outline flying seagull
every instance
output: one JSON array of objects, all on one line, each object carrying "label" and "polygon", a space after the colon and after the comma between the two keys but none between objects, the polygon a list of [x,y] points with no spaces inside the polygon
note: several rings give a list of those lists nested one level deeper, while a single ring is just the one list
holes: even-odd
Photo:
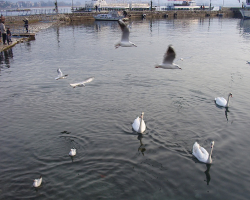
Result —
[{"label": "flying seagull", "polygon": [[69,76],[68,75],[64,75],[60,69],[59,67],[57,70],[58,73],[58,77],[54,78],[57,80],[61,79],[65,79],[67,77],[65,76]]},{"label": "flying seagull", "polygon": [[169,46],[164,56],[163,63],[155,66],[155,68],[171,69],[181,69],[178,65],[173,63],[174,58],[175,60],[176,54],[172,45],[169,45]]},{"label": "flying seagull", "polygon": [[85,87],[85,84],[90,82],[94,80],[94,77],[90,77],[92,78],[89,78],[84,81],[76,83],[70,84],[70,86],[74,87],[72,88],[79,87]]},{"label": "flying seagull", "polygon": [[121,28],[122,32],[121,42],[120,40],[115,46],[115,48],[117,48],[121,46],[122,47],[138,47],[135,44],[129,41],[129,32],[130,34],[128,26],[125,23],[125,22],[120,19],[119,21],[118,19],[118,22]]}]

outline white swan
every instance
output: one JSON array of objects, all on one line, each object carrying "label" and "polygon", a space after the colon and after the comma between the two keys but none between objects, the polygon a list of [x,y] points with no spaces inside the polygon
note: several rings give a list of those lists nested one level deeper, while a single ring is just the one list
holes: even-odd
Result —
[{"label": "white swan", "polygon": [[193,148],[192,154],[201,162],[210,164],[211,162],[212,164],[212,159],[211,157],[214,144],[214,141],[212,141],[211,144],[211,149],[209,154],[206,150],[207,149],[205,149],[202,147],[196,142],[194,143]]},{"label": "white swan", "polygon": [[181,69],[178,65],[173,63],[174,60],[176,56],[176,54],[172,45],[169,45],[169,46],[164,56],[163,63],[161,64],[156,65],[155,68],[171,69]]},{"label": "white swan", "polygon": [[84,81],[76,83],[70,84],[70,86],[74,87],[72,88],[79,87],[85,87],[85,84],[90,82],[94,80],[94,77],[90,77],[92,78],[89,78]]},{"label": "white swan", "polygon": [[58,75],[59,76],[55,78],[56,80],[60,79],[64,79],[67,78],[65,77],[69,75],[64,75],[60,69],[61,68],[57,69]]},{"label": "white swan", "polygon": [[129,30],[128,26],[123,22],[125,21],[119,20],[118,21],[118,22],[122,31],[122,34],[121,41],[116,44],[115,47],[116,48],[121,47],[119,46],[124,47],[138,47],[135,44],[129,41]]},{"label": "white swan", "polygon": [[73,156],[72,157],[76,155],[76,149],[74,148],[70,150],[69,155],[69,156]]},{"label": "white swan", "polygon": [[140,117],[138,116],[134,121],[132,125],[133,130],[139,133],[143,133],[146,129],[146,125],[143,119],[144,112],[142,112]]},{"label": "white swan", "polygon": [[231,96],[232,98],[232,93],[229,93],[227,101],[225,98],[221,97],[219,97],[215,98],[215,101],[217,105],[224,107],[229,107],[229,101]]},{"label": "white swan", "polygon": [[39,179],[35,179],[33,183],[33,187],[39,187],[41,185],[42,181],[42,177],[41,175]]}]

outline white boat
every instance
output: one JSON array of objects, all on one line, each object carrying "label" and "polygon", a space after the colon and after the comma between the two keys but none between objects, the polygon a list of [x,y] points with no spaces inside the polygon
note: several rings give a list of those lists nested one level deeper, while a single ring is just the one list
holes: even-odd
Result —
[{"label": "white boat", "polygon": [[124,16],[119,12],[115,11],[111,11],[107,14],[99,14],[95,16],[94,15],[95,20],[102,21],[118,21],[118,20],[123,18]]},{"label": "white boat", "polygon": [[246,0],[246,3],[242,3],[242,5],[243,9],[240,9],[241,14],[244,19],[250,18],[250,0]]},{"label": "white boat", "polygon": [[240,11],[243,18],[245,19],[250,18],[250,9],[241,9]]}]

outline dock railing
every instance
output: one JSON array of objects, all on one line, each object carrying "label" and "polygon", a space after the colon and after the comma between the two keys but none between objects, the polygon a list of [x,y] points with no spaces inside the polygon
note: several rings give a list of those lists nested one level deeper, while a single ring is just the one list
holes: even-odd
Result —
[{"label": "dock railing", "polygon": [[5,16],[24,16],[35,15],[39,15],[43,14],[48,15],[65,14],[71,13],[71,9],[67,8],[64,8],[58,9],[58,13],[56,13],[54,9],[43,8],[37,9],[33,9],[33,8],[31,9],[22,11],[14,10],[0,10],[0,14],[4,15]]}]

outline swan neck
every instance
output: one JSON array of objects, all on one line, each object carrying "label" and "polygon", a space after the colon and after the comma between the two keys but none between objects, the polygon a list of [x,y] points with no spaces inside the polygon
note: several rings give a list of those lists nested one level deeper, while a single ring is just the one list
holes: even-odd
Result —
[{"label": "swan neck", "polygon": [[230,96],[229,94],[227,101],[226,107],[228,107],[229,106]]},{"label": "swan neck", "polygon": [[143,114],[140,119],[140,123],[138,132],[141,133],[142,133],[142,126]]},{"label": "swan neck", "polygon": [[211,157],[213,149],[213,147],[212,147],[208,157],[207,163],[212,163],[212,158]]}]

